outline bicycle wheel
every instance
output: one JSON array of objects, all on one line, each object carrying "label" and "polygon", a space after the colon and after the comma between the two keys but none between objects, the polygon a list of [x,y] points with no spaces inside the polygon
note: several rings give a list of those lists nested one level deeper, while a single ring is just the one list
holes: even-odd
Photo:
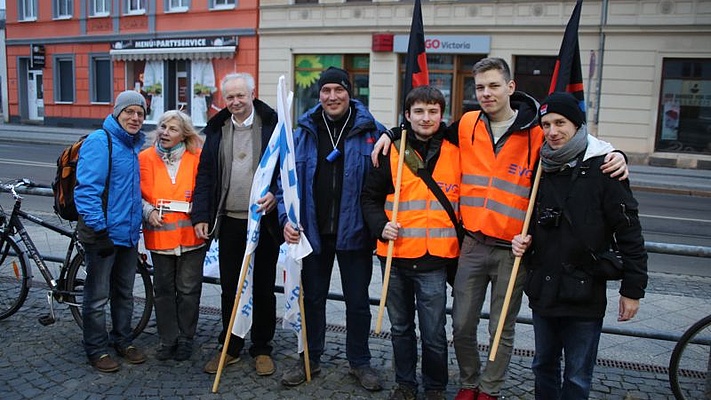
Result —
[{"label": "bicycle wheel", "polygon": [[[134,283],[134,302],[132,322],[132,334],[135,339],[146,327],[150,319],[152,311],[154,298],[153,289],[150,274],[144,265],[139,260],[136,268],[136,279]],[[79,254],[71,260],[67,281],[67,288],[71,293],[68,298],[69,305],[73,318],[81,329],[83,325],[82,312],[83,289],[86,276],[86,270],[83,255]],[[107,329],[111,330],[111,320],[107,317]]]},{"label": "bicycle wheel", "polygon": [[698,399],[711,399],[711,356],[711,315],[708,315],[690,327],[682,336],[672,352],[669,368],[669,377],[672,390],[677,400]]},{"label": "bicycle wheel", "polygon": [[12,237],[8,237],[8,239],[0,244],[0,320],[4,319],[14,314],[23,304],[28,294],[30,283],[27,266],[27,261],[20,248]]}]

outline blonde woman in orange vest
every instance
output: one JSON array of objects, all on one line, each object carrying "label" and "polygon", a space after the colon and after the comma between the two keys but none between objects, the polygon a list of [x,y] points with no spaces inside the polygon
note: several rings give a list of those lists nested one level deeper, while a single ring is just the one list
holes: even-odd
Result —
[{"label": "blonde woman in orange vest", "polygon": [[154,285],[156,318],[160,344],[155,357],[161,361],[172,359],[180,361],[189,359],[192,353],[193,343],[199,312],[203,271],[203,263],[207,248],[204,240],[196,237],[189,215],[201,149],[202,141],[193,127],[191,117],[180,111],[172,110],[166,112],[160,117],[153,147],[144,150],[139,154],[141,186],[143,201],[143,230],[146,248],[150,250],[154,271]]},{"label": "blonde woman in orange vest", "polygon": [[413,156],[403,168],[397,222],[392,222],[398,153],[397,143],[389,156],[381,156],[379,167],[370,170],[360,197],[364,217],[370,231],[378,239],[377,254],[384,269],[389,240],[394,240],[392,266],[389,276],[389,289],[386,301],[391,330],[396,387],[389,398],[394,399],[415,400],[419,384],[416,371],[418,357],[416,324],[419,328],[422,346],[421,360],[422,384],[427,399],[444,399],[448,381],[448,348],[445,330],[447,297],[446,280],[448,266],[456,265],[459,252],[459,246],[455,224],[443,206],[422,178],[423,174],[431,174],[432,184],[440,186],[443,200],[450,203],[453,217],[458,220],[458,208],[461,173],[459,166],[459,151],[456,146],[444,139],[446,126],[442,121],[442,113],[446,105],[443,93],[431,86],[421,86],[410,91],[405,101],[405,113],[408,131],[406,157]]}]

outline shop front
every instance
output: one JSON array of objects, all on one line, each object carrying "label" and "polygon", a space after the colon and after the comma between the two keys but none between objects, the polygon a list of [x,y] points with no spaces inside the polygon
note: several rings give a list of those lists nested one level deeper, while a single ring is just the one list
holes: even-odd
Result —
[{"label": "shop front", "polygon": [[149,108],[145,124],[155,124],[162,113],[168,110],[178,109],[191,115],[195,127],[202,127],[220,108],[213,103],[221,77],[234,70],[234,59],[238,41],[236,37],[194,37],[186,38],[119,41],[112,43],[110,54],[113,61],[123,63],[127,85],[142,93],[145,98]]}]

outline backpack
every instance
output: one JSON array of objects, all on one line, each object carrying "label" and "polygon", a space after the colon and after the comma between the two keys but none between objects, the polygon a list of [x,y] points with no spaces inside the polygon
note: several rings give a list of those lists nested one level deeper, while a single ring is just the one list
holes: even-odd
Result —
[{"label": "backpack", "polygon": [[[84,135],[74,143],[63,150],[57,160],[57,169],[55,177],[52,183],[52,187],[54,199],[54,207],[55,213],[65,220],[72,221],[77,221],[79,216],[74,201],[74,189],[77,183],[76,172],[80,148],[88,135]],[[107,200],[109,181],[111,171],[112,157],[112,143],[111,136],[108,131],[104,130],[107,136],[108,144],[108,153],[109,167],[104,190],[102,197],[103,203],[106,204]]]}]

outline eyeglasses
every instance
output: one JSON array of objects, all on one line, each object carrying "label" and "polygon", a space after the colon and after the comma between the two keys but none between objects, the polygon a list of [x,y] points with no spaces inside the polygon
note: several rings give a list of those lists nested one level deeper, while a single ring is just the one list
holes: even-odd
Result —
[{"label": "eyeglasses", "polygon": [[131,118],[138,116],[138,118],[143,119],[145,118],[145,113],[142,111],[138,111],[130,109],[124,109],[124,112]]}]

